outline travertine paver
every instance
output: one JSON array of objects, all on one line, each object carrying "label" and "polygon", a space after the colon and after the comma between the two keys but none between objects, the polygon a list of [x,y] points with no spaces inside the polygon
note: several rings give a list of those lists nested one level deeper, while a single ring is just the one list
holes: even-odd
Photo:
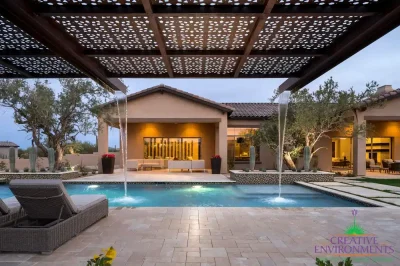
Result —
[{"label": "travertine paver", "polygon": [[[352,186],[353,185],[370,188],[380,190],[388,190],[396,192],[400,192],[400,187],[393,186],[381,184],[366,182],[363,182],[355,184],[353,182]],[[349,184],[351,184],[350,182]]]},{"label": "travertine paver", "polygon": [[[86,260],[112,244],[118,253],[114,266],[124,265],[135,266],[226,266],[314,265],[315,257],[321,255],[315,253],[315,245],[325,245],[333,235],[342,234],[347,227],[353,223],[351,208],[210,208],[201,207],[194,208],[123,208],[111,209],[108,216],[65,244],[50,255],[20,254],[0,254],[0,265],[33,265],[38,266],[69,265],[85,265]],[[396,252],[391,255],[392,262],[384,265],[400,265],[400,228],[397,223],[400,219],[400,208],[364,208],[358,208],[357,223],[365,229],[368,234],[375,234],[379,241],[393,246]],[[380,265],[369,259],[364,263],[354,265]]]},{"label": "travertine paver", "polygon": [[348,184],[338,182],[310,182],[313,184],[325,186],[353,186]]},{"label": "travertine paver", "polygon": [[379,198],[379,200],[384,202],[391,203],[397,205],[399,205],[400,207],[400,198]]},{"label": "travertine paver", "polygon": [[330,188],[341,191],[357,195],[370,198],[381,197],[399,197],[399,195],[391,193],[379,191],[377,190],[360,187],[355,186],[351,187],[333,187],[331,186]]}]

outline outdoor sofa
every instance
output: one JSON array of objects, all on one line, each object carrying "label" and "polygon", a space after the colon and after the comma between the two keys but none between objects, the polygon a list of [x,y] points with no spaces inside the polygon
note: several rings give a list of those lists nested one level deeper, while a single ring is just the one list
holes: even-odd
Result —
[{"label": "outdoor sofa", "polygon": [[9,187],[20,204],[24,211],[20,218],[0,226],[0,251],[15,252],[33,252],[50,253],[63,244],[90,226],[108,215],[108,202],[106,197],[102,195],[75,195],[69,196],[61,180],[30,180],[12,180]]}]

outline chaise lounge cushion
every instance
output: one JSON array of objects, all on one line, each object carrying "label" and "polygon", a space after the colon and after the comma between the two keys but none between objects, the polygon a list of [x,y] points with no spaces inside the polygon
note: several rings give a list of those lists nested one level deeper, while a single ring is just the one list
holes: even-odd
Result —
[{"label": "chaise lounge cushion", "polygon": [[4,215],[9,213],[10,212],[10,208],[8,206],[4,201],[0,199],[0,215]]},{"label": "chaise lounge cushion", "polygon": [[15,197],[8,197],[10,198],[3,199],[3,201],[7,207],[8,207],[10,211],[8,212],[11,213],[18,212],[20,208],[20,205],[18,201]]},{"label": "chaise lounge cushion", "polygon": [[106,196],[102,195],[71,195],[71,199],[75,205],[78,209],[78,212],[82,211],[91,207],[105,200],[106,200]]},{"label": "chaise lounge cushion", "polygon": [[10,183],[10,189],[14,195],[30,218],[35,219],[57,219],[60,211],[63,205],[63,212],[61,217],[65,219],[79,212],[78,208],[75,205],[68,194],[61,180],[51,180],[47,179],[39,180],[28,179],[24,180],[12,180]]}]

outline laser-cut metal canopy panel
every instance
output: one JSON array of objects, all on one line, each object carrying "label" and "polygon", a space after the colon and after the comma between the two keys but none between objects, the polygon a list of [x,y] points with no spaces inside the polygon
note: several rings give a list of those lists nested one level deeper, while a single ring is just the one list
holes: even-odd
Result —
[{"label": "laser-cut metal canopy panel", "polygon": [[284,77],[293,78],[284,84],[283,89],[293,89],[315,78],[346,59],[400,24],[400,0],[0,0],[0,77],[90,77],[107,84],[107,78],[124,77]]}]

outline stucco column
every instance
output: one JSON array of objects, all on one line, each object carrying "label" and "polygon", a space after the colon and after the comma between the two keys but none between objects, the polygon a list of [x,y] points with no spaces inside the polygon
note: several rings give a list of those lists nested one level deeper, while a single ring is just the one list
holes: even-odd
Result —
[{"label": "stucco column", "polygon": [[222,118],[222,119],[218,124],[218,141],[216,138],[216,147],[218,144],[218,153],[221,157],[222,158],[221,167],[221,173],[228,173],[227,158],[228,160],[227,143],[227,116],[226,116]]},{"label": "stucco column", "polygon": [[109,147],[108,138],[108,126],[104,121],[102,118],[98,118],[98,158],[99,156],[98,163],[98,172],[100,173],[104,172],[102,170],[101,156],[106,153],[108,153],[108,145]]},{"label": "stucco column", "polygon": [[[353,173],[357,176],[362,176],[366,174],[366,140],[365,136],[355,135],[353,138]],[[359,126],[365,123],[364,116],[361,112],[357,114],[358,120],[355,116],[354,120],[354,124],[355,126]]]}]

